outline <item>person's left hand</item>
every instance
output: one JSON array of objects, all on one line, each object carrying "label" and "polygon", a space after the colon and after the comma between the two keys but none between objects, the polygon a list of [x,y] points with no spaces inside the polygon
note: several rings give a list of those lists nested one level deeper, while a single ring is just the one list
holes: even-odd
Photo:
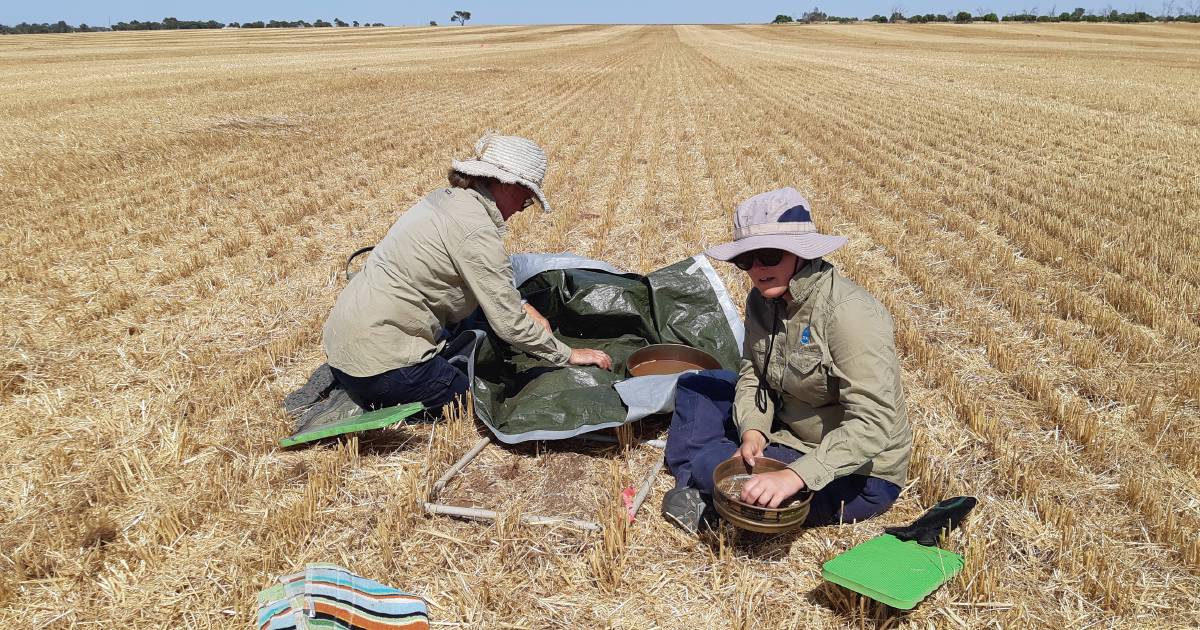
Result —
[{"label": "person's left hand", "polygon": [[541,315],[539,311],[527,302],[523,307],[527,314],[539,324],[547,331],[553,333],[551,325],[547,319]]},{"label": "person's left hand", "polygon": [[790,469],[785,469],[766,473],[755,474],[744,484],[740,498],[743,502],[751,504],[774,508],[778,507],[782,502],[806,487],[805,483],[799,475]]}]

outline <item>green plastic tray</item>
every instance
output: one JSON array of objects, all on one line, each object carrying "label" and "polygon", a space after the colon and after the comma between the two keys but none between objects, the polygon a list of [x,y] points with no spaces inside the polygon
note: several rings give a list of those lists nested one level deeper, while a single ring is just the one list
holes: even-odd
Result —
[{"label": "green plastic tray", "polygon": [[397,423],[423,410],[424,406],[420,403],[411,403],[377,410],[326,423],[303,427],[300,431],[281,439],[279,443],[283,448],[343,434],[383,428]]},{"label": "green plastic tray", "polygon": [[909,610],[941,585],[959,573],[965,564],[961,555],[935,547],[925,547],[914,541],[902,541],[888,533],[860,544],[825,563],[821,569],[824,579],[898,609]]}]

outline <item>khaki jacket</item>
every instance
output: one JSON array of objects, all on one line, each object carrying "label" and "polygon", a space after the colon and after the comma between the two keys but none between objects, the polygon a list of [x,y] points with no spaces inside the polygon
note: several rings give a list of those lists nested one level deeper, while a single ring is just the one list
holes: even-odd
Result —
[{"label": "khaki jacket", "polygon": [[487,192],[444,187],[431,193],[401,216],[371,253],[362,271],[353,277],[337,299],[323,330],[323,346],[330,365],[352,376],[365,377],[420,363],[433,358],[446,343],[441,334],[447,324],[463,320],[480,306],[496,334],[517,349],[561,365],[566,365],[572,350],[527,315],[513,283],[513,272],[503,241],[506,226],[503,217]]},{"label": "khaki jacket", "polygon": [[[883,306],[870,294],[820,258],[806,262],[790,281],[791,303],[769,301],[752,289],[746,305],[746,334],[734,408],[734,420],[741,434],[751,429],[760,431],[772,443],[783,444],[805,454],[788,467],[801,476],[809,488],[819,490],[835,479],[854,473],[880,478],[904,486],[912,440],[894,341],[893,321]],[[765,377],[770,393],[763,412],[756,406],[755,395],[766,360],[766,346],[774,325],[777,331]]]}]

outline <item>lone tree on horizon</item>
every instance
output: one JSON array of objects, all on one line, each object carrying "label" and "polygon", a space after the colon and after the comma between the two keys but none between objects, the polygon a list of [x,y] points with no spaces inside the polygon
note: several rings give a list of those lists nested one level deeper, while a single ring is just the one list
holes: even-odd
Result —
[{"label": "lone tree on horizon", "polygon": [[450,19],[452,23],[456,21],[460,23],[460,26],[465,26],[465,22],[471,19],[471,12],[461,10],[457,10]]}]

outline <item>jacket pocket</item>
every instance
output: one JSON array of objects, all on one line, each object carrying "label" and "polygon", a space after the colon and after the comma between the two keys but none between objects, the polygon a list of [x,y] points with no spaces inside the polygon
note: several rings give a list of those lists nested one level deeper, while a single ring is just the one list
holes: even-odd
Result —
[{"label": "jacket pocket", "polygon": [[829,394],[827,372],[822,362],[822,357],[819,351],[798,350],[790,354],[787,360],[787,373],[784,379],[784,387],[787,394],[814,407],[821,406],[829,402]]}]

